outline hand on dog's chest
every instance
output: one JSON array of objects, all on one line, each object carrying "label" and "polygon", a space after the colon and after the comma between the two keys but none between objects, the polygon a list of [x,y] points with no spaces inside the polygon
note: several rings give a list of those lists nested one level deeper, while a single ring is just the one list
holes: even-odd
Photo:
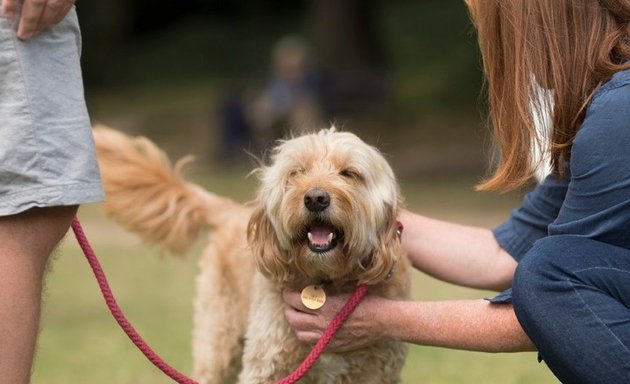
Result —
[{"label": "hand on dog's chest", "polygon": [[314,310],[321,308],[325,304],[326,298],[326,293],[321,285],[310,285],[301,290],[301,300],[304,305],[308,308]]}]

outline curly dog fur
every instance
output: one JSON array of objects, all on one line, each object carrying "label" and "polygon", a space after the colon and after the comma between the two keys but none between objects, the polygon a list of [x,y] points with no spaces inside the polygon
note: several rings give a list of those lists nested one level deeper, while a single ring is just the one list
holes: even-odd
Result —
[{"label": "curly dog fur", "polygon": [[[255,172],[260,182],[257,197],[250,204],[240,204],[226,197],[218,196],[184,179],[180,172],[185,159],[172,166],[165,154],[146,138],[133,138],[104,127],[95,127],[95,134],[99,161],[107,195],[105,210],[108,215],[145,240],[176,253],[185,252],[202,230],[210,229],[211,236],[200,259],[197,295],[194,305],[193,353],[195,377],[202,383],[273,383],[290,373],[309,352],[309,347],[298,342],[284,318],[282,292],[287,287],[298,291],[310,284],[324,284],[326,292],[351,292],[358,283],[370,284],[369,293],[395,299],[406,299],[409,293],[408,262],[401,248],[397,233],[396,218],[401,202],[398,186],[391,168],[379,151],[360,140],[356,135],[331,128],[281,141],[272,151],[269,164],[261,165]],[[400,342],[382,341],[356,351],[340,353],[325,353],[301,383],[398,383],[407,348]]]}]

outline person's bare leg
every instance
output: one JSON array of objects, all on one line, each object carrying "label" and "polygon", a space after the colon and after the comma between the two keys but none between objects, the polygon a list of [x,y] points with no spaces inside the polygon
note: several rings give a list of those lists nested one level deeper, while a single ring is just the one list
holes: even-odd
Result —
[{"label": "person's bare leg", "polygon": [[39,325],[42,288],[44,274],[49,257],[68,229],[77,207],[35,208],[16,215],[0,217],[0,379],[1,383],[24,384],[29,383]]}]

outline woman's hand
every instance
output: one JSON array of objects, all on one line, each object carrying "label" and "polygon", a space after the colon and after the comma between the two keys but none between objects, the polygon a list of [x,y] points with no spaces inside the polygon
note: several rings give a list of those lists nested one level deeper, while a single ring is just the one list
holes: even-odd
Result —
[{"label": "woman's hand", "polygon": [[2,15],[10,18],[19,17],[17,27],[17,37],[22,40],[26,40],[36,35],[45,29],[52,27],[62,21],[74,5],[75,0],[3,0],[2,7]]},{"label": "woman's hand", "polygon": [[[283,298],[286,303],[285,316],[299,341],[313,345],[318,341],[328,326],[346,303],[350,296],[350,294],[328,295],[324,306],[316,310],[307,309],[302,303],[300,293],[288,290],[283,292]],[[379,311],[379,303],[388,301],[381,298],[367,295],[334,336],[326,350],[333,352],[343,352],[361,348],[383,338],[385,328],[379,319],[384,318],[374,311]]]}]

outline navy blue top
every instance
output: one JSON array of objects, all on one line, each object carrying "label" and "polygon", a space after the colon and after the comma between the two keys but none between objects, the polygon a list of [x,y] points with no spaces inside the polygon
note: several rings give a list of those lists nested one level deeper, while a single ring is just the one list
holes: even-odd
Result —
[{"label": "navy blue top", "polygon": [[[554,235],[575,235],[630,249],[630,69],[617,73],[596,92],[587,109],[585,118],[573,142],[569,169],[564,179],[560,180],[553,176],[549,176],[531,192],[526,195],[522,206],[513,211],[508,221],[495,228],[493,232],[499,244],[518,261],[527,253],[539,238]],[[510,301],[510,292],[506,291],[491,301]]]}]

